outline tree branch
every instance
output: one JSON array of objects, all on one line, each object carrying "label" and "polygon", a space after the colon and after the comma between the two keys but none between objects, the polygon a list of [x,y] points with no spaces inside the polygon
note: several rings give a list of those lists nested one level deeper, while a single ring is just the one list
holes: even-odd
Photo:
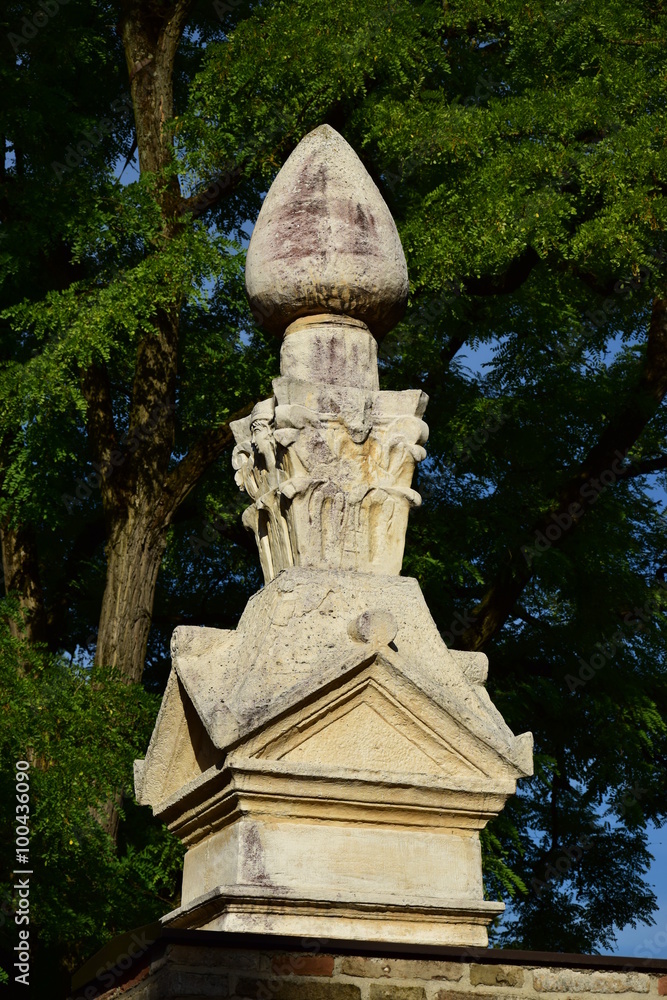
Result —
[{"label": "tree branch", "polygon": [[166,519],[165,523],[170,523],[176,511],[201,477],[217,459],[223,451],[231,445],[233,438],[230,423],[246,416],[252,411],[255,401],[249,403],[231,416],[228,421],[204,433],[169,475],[164,485],[163,495],[160,504],[162,516]]},{"label": "tree branch", "polygon": [[639,476],[653,473],[667,469],[667,455],[662,455],[652,459],[647,459],[634,463],[623,470],[619,477],[625,479],[635,478]]},{"label": "tree branch", "polygon": [[102,470],[112,466],[112,455],[118,452],[118,439],[113,414],[111,388],[107,369],[105,365],[92,364],[81,374],[81,386],[87,409],[87,434],[89,446],[94,462],[101,468],[97,470],[101,480],[100,489],[105,511],[113,506],[117,500],[119,476],[112,477],[103,475]]},{"label": "tree branch", "polygon": [[[464,279],[455,287],[454,294],[459,295],[462,289],[471,296],[505,295],[513,293],[527,280],[540,258],[532,247],[527,247],[522,254],[513,260],[501,275],[490,275]],[[422,386],[424,392],[432,393],[442,376],[443,370],[449,366],[454,357],[467,340],[465,334],[460,333],[452,336],[440,352],[437,365],[429,373]]]},{"label": "tree branch", "polygon": [[470,295],[481,296],[510,294],[516,291],[528,278],[540,259],[538,253],[529,245],[520,255],[512,260],[505,271],[501,274],[496,276],[492,275],[465,278],[462,283],[465,290]]},{"label": "tree branch", "polygon": [[233,193],[239,186],[243,177],[243,165],[235,165],[215,177],[206,188],[193,195],[180,199],[177,208],[177,215],[191,214],[196,217],[213,208],[225,198]]},{"label": "tree branch", "polygon": [[516,547],[475,610],[473,623],[461,637],[460,648],[472,650],[480,650],[498,633],[512,613],[519,596],[535,572],[535,543],[540,537],[548,539],[548,547],[562,545],[603,491],[623,476],[623,460],[659,407],[667,391],[667,298],[654,298],[646,353],[638,383],[624,405],[603,431],[599,439],[563,486],[547,513],[535,523],[524,544]]},{"label": "tree branch", "polygon": [[[158,174],[171,164],[173,149],[173,133],[164,127],[173,117],[173,72],[176,55],[194,0],[174,0],[170,3],[153,5],[131,0],[122,0],[119,27],[125,54],[134,112],[140,171]],[[163,211],[167,217],[173,216],[175,206],[181,195],[176,175],[170,177],[160,193]]]},{"label": "tree branch", "polygon": [[156,54],[156,62],[159,68],[172,77],[174,68],[174,64],[179,45],[190,14],[196,0],[176,0],[159,36]]},{"label": "tree branch", "polygon": [[429,395],[433,394],[444,374],[444,370],[448,368],[457,353],[465,343],[467,336],[463,333],[458,333],[453,335],[440,351],[437,363],[431,368],[421,386],[422,390]]}]

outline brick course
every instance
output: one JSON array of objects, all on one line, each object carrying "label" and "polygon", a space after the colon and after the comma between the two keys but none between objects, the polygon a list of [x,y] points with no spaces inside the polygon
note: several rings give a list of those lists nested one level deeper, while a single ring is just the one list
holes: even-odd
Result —
[{"label": "brick course", "polygon": [[[606,959],[595,956],[562,956],[563,961],[551,963],[535,961],[530,953],[499,952],[486,954],[481,948],[452,955],[453,949],[444,949],[443,958],[415,953],[399,958],[388,949],[388,955],[376,954],[337,954],[330,941],[320,953],[316,941],[302,942],[298,950],[218,946],[215,934],[204,941],[185,937],[186,942],[154,939],[138,956],[135,965],[127,966],[127,941],[119,939],[117,955],[98,955],[89,965],[90,970],[108,970],[104,980],[92,978],[100,973],[93,971],[74,995],[75,1000],[241,1000],[653,1000],[667,995],[667,963]],[[535,959],[558,957],[535,955]]]},{"label": "brick course", "polygon": [[463,977],[464,966],[460,963],[444,961],[420,961],[400,959],[388,959],[371,957],[355,956],[353,957],[340,957],[339,971],[343,974],[355,977],[386,978],[433,980],[443,979],[453,981],[458,981]]},{"label": "brick course", "polygon": [[[491,993],[468,989],[464,991],[442,990],[435,994],[434,1000],[497,1000],[501,994],[497,993]],[[510,993],[505,990],[502,994],[503,1000],[526,1000],[527,994],[522,994]]]},{"label": "brick course", "polygon": [[328,982],[320,979],[312,980],[302,979],[298,981],[290,980],[282,977],[252,978],[243,977],[238,980],[233,995],[251,1000],[361,1000],[359,987],[350,983]]},{"label": "brick course", "polygon": [[[324,976],[332,976],[334,968],[334,955],[309,955],[289,954],[273,956],[269,961],[271,972],[275,975]],[[264,962],[260,962],[260,968],[264,967]]]}]

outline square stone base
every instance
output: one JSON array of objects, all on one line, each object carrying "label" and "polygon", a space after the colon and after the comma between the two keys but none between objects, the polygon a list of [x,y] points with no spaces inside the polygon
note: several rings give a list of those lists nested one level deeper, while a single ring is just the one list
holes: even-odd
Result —
[{"label": "square stone base", "polygon": [[504,904],[487,901],[424,899],[417,905],[410,905],[398,896],[351,895],[303,894],[285,889],[277,892],[275,887],[241,886],[218,886],[162,918],[163,926],[174,928],[197,928],[203,930],[292,936],[296,938],[332,938],[417,945],[486,946],[488,942],[487,924],[504,909]]}]

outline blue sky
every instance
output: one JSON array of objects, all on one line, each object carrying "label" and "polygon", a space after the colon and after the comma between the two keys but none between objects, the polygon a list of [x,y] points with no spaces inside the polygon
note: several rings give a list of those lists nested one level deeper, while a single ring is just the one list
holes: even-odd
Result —
[{"label": "blue sky", "polygon": [[647,879],[656,893],[660,906],[655,916],[655,925],[651,927],[643,925],[635,929],[629,928],[619,933],[616,947],[609,953],[635,958],[667,958],[667,826],[649,830],[650,838],[650,850],[655,859]]}]

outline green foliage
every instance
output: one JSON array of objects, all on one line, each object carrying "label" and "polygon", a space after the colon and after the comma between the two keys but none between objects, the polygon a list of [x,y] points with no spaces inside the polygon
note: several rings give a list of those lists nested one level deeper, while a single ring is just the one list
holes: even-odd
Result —
[{"label": "green foliage", "polygon": [[[114,787],[129,787],[130,759],[144,753],[156,704],[150,698],[67,663],[63,651],[91,650],[104,580],[104,526],[99,491],[85,489],[72,514],[63,500],[91,470],[81,386],[81,370],[91,361],[106,362],[120,432],[127,430],[137,347],[159,307],[181,309],[175,462],[207,431],[248,401],[265,396],[278,369],[278,346],[257,330],[247,310],[242,283],[245,239],[273,175],[302,135],[325,119],[340,130],[361,156],[396,217],[410,267],[411,297],[406,318],[380,347],[383,388],[423,387],[429,394],[430,453],[415,482],[425,502],[411,522],[403,572],[418,577],[443,636],[450,645],[510,554],[533,542],[530,527],[621,407],[640,374],[653,297],[665,290],[667,16],[660,2],[485,0],[368,0],[313,0],[228,4],[220,17],[210,2],[196,4],[175,68],[174,164],[184,194],[201,196],[166,239],[153,177],[137,177],[131,155],[132,117],[123,113],[127,72],[117,33],[118,5],[70,0],[14,61],[0,61],[5,106],[0,123],[13,148],[1,188],[0,293],[1,516],[31,523],[37,532],[54,656],[21,648],[1,632],[8,690],[2,761],[33,747],[36,796],[35,841],[48,862],[35,910],[43,941],[76,961],[107,935],[167,909],[179,855],[145,811],[126,803],[118,853],[104,839],[91,813]],[[494,933],[503,945],[577,951],[611,946],[614,929],[648,919],[656,903],[647,878],[646,825],[664,822],[667,784],[667,677],[664,664],[666,562],[663,473],[617,481],[590,506],[580,527],[536,558],[534,577],[490,649],[490,694],[515,732],[534,731],[538,770],[483,838],[487,893],[511,900],[511,915]],[[159,692],[168,668],[168,634],[181,622],[233,627],[248,595],[259,586],[257,561],[238,523],[243,500],[235,491],[226,457],[203,477],[172,525],[157,591],[144,685]],[[667,414],[663,405],[634,445],[628,459],[654,458],[666,453]],[[78,137],[103,118],[110,126],[77,166],[54,172]],[[11,2],[5,15],[9,31],[26,14],[26,4]]]},{"label": "green foliage", "polygon": [[[518,893],[526,895],[528,891],[524,883],[508,863],[508,849],[498,835],[488,827],[481,831],[480,837],[482,848],[484,881],[488,898],[507,897],[513,899]],[[515,825],[508,821],[504,814],[495,825],[499,833],[500,827],[504,827],[505,841],[510,843],[519,854],[523,854],[518,830]]]},{"label": "green foliage", "polygon": [[[30,796],[30,926],[35,978],[46,975],[55,954],[72,971],[105,941],[125,929],[157,918],[176,901],[183,853],[180,843],[158,824],[150,822],[132,801],[132,761],[145,751],[160,700],[106,671],[90,669],[51,655],[11,636],[10,622],[19,620],[17,609],[6,599],[0,606],[0,708],[3,717],[0,732],[0,835],[5,846],[0,891],[6,903],[12,900],[15,830],[15,800],[14,778],[16,761],[29,761]],[[120,788],[127,797],[122,805],[118,850],[98,822],[106,804],[116,797]],[[1,946],[10,953],[16,941],[12,920],[0,929]]]}]

